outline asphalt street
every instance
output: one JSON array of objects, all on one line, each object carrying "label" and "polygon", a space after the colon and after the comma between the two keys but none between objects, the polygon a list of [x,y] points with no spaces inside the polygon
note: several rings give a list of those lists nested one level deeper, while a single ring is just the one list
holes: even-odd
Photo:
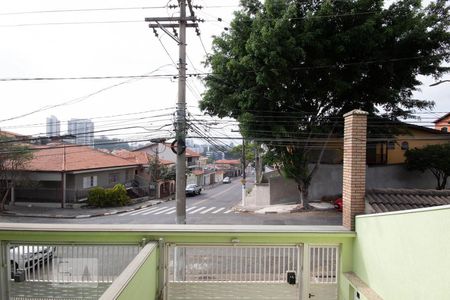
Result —
[{"label": "asphalt street", "polygon": [[[186,202],[186,210],[187,224],[237,224],[260,225],[341,225],[341,214],[334,211],[316,211],[286,214],[258,214],[232,211],[232,208],[240,203],[241,199],[241,183],[237,177],[229,184],[220,184],[203,191],[200,195],[187,197]],[[160,204],[134,211],[114,215],[88,218],[84,219],[55,219],[23,217],[12,217],[2,216],[0,221],[5,222],[38,223],[67,223],[90,224],[174,224],[176,219],[176,201],[168,201]],[[251,187],[251,182],[247,187]]]}]

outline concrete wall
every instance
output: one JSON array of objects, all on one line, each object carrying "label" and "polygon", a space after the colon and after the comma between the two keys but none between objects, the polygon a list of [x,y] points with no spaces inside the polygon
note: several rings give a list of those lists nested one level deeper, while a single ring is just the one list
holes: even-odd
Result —
[{"label": "concrete wall", "polygon": [[269,178],[270,192],[270,201],[269,199],[271,205],[278,204],[293,203],[298,202],[300,197],[297,185],[294,181],[290,179],[286,179],[280,176],[276,177]]},{"label": "concrete wall", "polygon": [[[415,171],[408,171],[404,165],[385,165],[381,166],[368,166],[367,170],[366,185],[366,189],[381,188],[407,188],[430,189],[434,189],[436,185],[435,177],[429,172],[422,173]],[[309,196],[311,200],[319,200],[324,196],[328,196],[342,194],[342,165],[324,165],[320,166],[313,178],[309,191]],[[277,176],[269,179],[271,187],[271,197],[275,197],[271,204],[283,203],[283,199],[292,199],[299,197],[295,181]]]},{"label": "concrete wall", "polygon": [[245,202],[245,206],[265,206],[270,205],[270,189],[269,184],[265,183],[260,183],[262,184],[255,184],[249,194],[246,195]]},{"label": "concrete wall", "polygon": [[450,299],[450,282],[448,278],[450,267],[450,205],[432,208],[384,214],[379,214],[360,216],[356,217],[356,228],[357,238],[354,243],[353,254],[353,271],[360,278],[381,297],[386,300],[409,299]]}]

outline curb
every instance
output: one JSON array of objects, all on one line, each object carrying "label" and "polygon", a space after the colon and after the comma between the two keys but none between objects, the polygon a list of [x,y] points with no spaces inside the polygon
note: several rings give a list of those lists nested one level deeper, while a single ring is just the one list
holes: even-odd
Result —
[{"label": "curb", "polygon": [[151,203],[141,205],[133,208],[129,208],[121,210],[114,210],[101,213],[88,214],[76,215],[61,215],[39,214],[34,214],[18,213],[6,211],[1,213],[0,215],[4,216],[17,217],[43,218],[58,219],[83,219],[97,217],[114,215],[133,211],[141,209],[160,204],[164,202],[170,201],[173,199],[162,199],[157,202],[150,204]]}]

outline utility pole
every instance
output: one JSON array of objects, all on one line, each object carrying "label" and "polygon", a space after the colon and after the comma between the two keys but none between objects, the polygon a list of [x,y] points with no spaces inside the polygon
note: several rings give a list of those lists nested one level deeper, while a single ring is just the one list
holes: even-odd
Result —
[{"label": "utility pole", "polygon": [[[180,9],[180,17],[159,17],[145,18],[146,23],[150,21],[149,28],[153,28],[154,33],[157,37],[157,27],[163,31],[179,44],[178,80],[178,98],[176,110],[176,152],[177,156],[176,165],[176,224],[186,224],[186,197],[185,193],[186,183],[186,159],[185,155],[186,119],[186,28],[191,27],[195,27],[198,35],[198,22],[200,20],[195,17],[192,5],[191,0],[178,0],[178,5]],[[186,6],[189,6],[190,16],[186,17]],[[175,28],[179,28],[179,39],[175,29]],[[175,31],[172,34],[167,28],[171,28]]]},{"label": "utility pole", "polygon": [[242,185],[242,206],[246,206],[246,200],[245,202],[246,194],[246,160],[245,153],[246,155],[245,146],[245,140],[243,137],[242,142],[242,181],[241,179]]}]

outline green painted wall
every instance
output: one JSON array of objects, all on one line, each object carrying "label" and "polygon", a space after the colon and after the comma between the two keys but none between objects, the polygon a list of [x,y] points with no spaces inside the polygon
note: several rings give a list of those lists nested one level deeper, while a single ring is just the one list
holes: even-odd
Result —
[{"label": "green painted wall", "polygon": [[158,251],[153,251],[139,270],[125,288],[117,299],[120,300],[150,300],[157,299],[158,276],[158,272],[157,268],[158,264]]},{"label": "green painted wall", "polygon": [[356,222],[357,239],[355,240],[353,253],[354,257],[353,266],[354,272],[385,300],[413,299],[450,299],[450,206],[406,213],[364,216],[357,217]]}]

